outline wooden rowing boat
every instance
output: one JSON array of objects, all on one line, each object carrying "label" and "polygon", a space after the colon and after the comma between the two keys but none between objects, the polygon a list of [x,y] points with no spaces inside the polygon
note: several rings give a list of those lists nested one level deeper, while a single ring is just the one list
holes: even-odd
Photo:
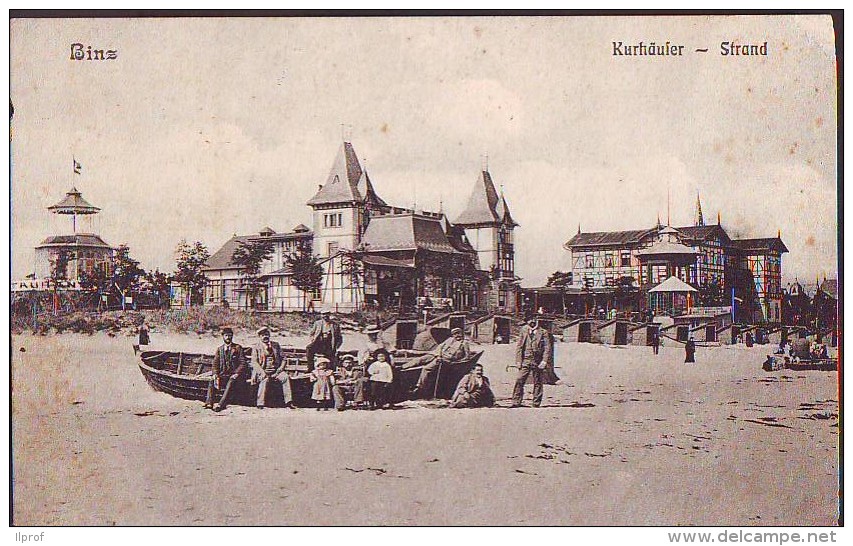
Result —
[{"label": "wooden rowing boat", "polygon": [[[143,351],[140,356],[139,368],[149,385],[155,390],[183,399],[205,401],[208,387],[212,377],[212,367],[213,355],[207,354],[163,351]],[[285,367],[291,377],[291,386],[295,405],[305,407],[312,406],[311,395],[312,386],[308,372],[308,363],[304,349],[283,347]],[[396,351],[392,354],[395,370],[391,399],[395,402],[411,399],[410,393],[416,384],[424,365],[411,365],[414,359],[426,353],[419,351]],[[442,365],[437,374],[436,381],[424,388],[426,396],[450,400],[458,383],[473,367],[482,355],[482,351],[472,353],[471,357],[461,362]],[[240,405],[255,405],[257,387],[247,382],[239,385],[229,403]],[[355,356],[353,351],[339,352],[339,358],[348,355]],[[248,361],[252,348],[246,348]],[[268,405],[277,405],[275,399]]]}]

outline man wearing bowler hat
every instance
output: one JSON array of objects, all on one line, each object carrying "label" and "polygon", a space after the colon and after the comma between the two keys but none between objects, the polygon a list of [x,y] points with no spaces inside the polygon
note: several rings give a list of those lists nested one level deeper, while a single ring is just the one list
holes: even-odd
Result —
[{"label": "man wearing bowler hat", "polygon": [[[213,376],[208,386],[205,408],[209,408],[218,411],[224,408],[233,389],[239,380],[244,379],[247,366],[243,347],[233,342],[233,329],[225,326],[222,330],[223,344],[216,349],[212,365]],[[222,390],[222,395],[218,401],[214,402],[216,391]]]},{"label": "man wearing bowler hat", "polygon": [[257,401],[256,405],[260,409],[265,408],[270,389],[277,388],[281,389],[285,405],[289,407],[292,403],[292,393],[289,374],[284,370],[284,362],[280,345],[270,339],[270,330],[265,326],[256,331],[261,341],[253,349],[253,368],[252,383],[258,385]]}]

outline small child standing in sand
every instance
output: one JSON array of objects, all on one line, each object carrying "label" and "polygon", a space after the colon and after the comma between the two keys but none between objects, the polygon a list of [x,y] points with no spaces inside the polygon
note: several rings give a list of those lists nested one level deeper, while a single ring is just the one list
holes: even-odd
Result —
[{"label": "small child standing in sand", "polygon": [[370,380],[371,405],[372,409],[378,408],[382,408],[390,404],[391,388],[393,380],[393,369],[389,361],[390,359],[388,352],[384,349],[380,349],[375,352],[374,356],[376,360],[367,369]]},{"label": "small child standing in sand", "polygon": [[311,379],[313,383],[312,400],[316,401],[317,411],[324,410],[328,410],[333,401],[333,386],[335,381],[333,372],[329,367],[330,362],[327,358],[321,357],[317,357],[315,364],[315,368],[311,373]]}]

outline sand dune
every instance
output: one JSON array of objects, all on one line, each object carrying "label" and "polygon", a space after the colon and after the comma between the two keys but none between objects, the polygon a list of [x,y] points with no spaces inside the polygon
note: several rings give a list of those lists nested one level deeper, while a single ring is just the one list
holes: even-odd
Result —
[{"label": "sand dune", "polygon": [[[647,347],[615,348],[585,344],[559,344],[557,350],[558,372],[566,384],[546,388],[545,408],[450,410],[433,403],[409,403],[397,411],[333,412],[232,407],[219,414],[151,390],[137,368],[129,337],[66,335],[49,337],[13,336],[13,519],[18,525],[495,524],[526,525],[832,525],[837,519],[838,430],[837,375],[829,372],[762,372],[760,365],[767,347],[699,348],[697,365],[683,365],[683,350],[665,347],[656,358]],[[483,361],[501,405],[506,407],[513,381],[512,346],[487,346]],[[153,333],[153,348],[213,351],[217,339]]]}]

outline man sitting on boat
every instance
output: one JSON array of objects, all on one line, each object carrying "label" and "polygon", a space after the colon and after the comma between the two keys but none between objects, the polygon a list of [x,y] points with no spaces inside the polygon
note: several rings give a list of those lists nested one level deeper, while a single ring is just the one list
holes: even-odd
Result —
[{"label": "man sitting on boat", "polygon": [[252,383],[258,385],[257,402],[257,408],[262,409],[266,406],[270,389],[281,389],[284,402],[286,407],[290,407],[293,401],[290,375],[284,369],[285,362],[282,356],[281,346],[270,338],[270,330],[266,327],[261,327],[256,333],[262,341],[253,348],[253,366]]},{"label": "man sitting on boat", "polygon": [[[244,378],[247,367],[243,347],[233,342],[233,330],[229,327],[224,327],[222,331],[223,344],[215,351],[212,365],[213,377],[208,386],[205,408],[209,408],[215,411],[219,411],[225,407],[229,396],[236,383]],[[215,391],[223,389],[223,384],[225,385],[223,393],[220,399],[214,403]]]},{"label": "man sitting on boat", "polygon": [[483,365],[479,364],[475,364],[471,372],[462,378],[458,385],[450,403],[450,407],[455,408],[465,408],[490,407],[494,405],[495,400],[494,395],[490,387],[489,379],[483,375]]},{"label": "man sitting on boat", "polygon": [[452,328],[451,336],[434,349],[432,353],[424,355],[410,362],[406,367],[407,368],[423,365],[417,384],[413,392],[424,395],[429,395],[425,390],[429,387],[432,377],[441,365],[445,365],[463,361],[471,356],[470,346],[464,337],[464,331],[460,328]]}]

